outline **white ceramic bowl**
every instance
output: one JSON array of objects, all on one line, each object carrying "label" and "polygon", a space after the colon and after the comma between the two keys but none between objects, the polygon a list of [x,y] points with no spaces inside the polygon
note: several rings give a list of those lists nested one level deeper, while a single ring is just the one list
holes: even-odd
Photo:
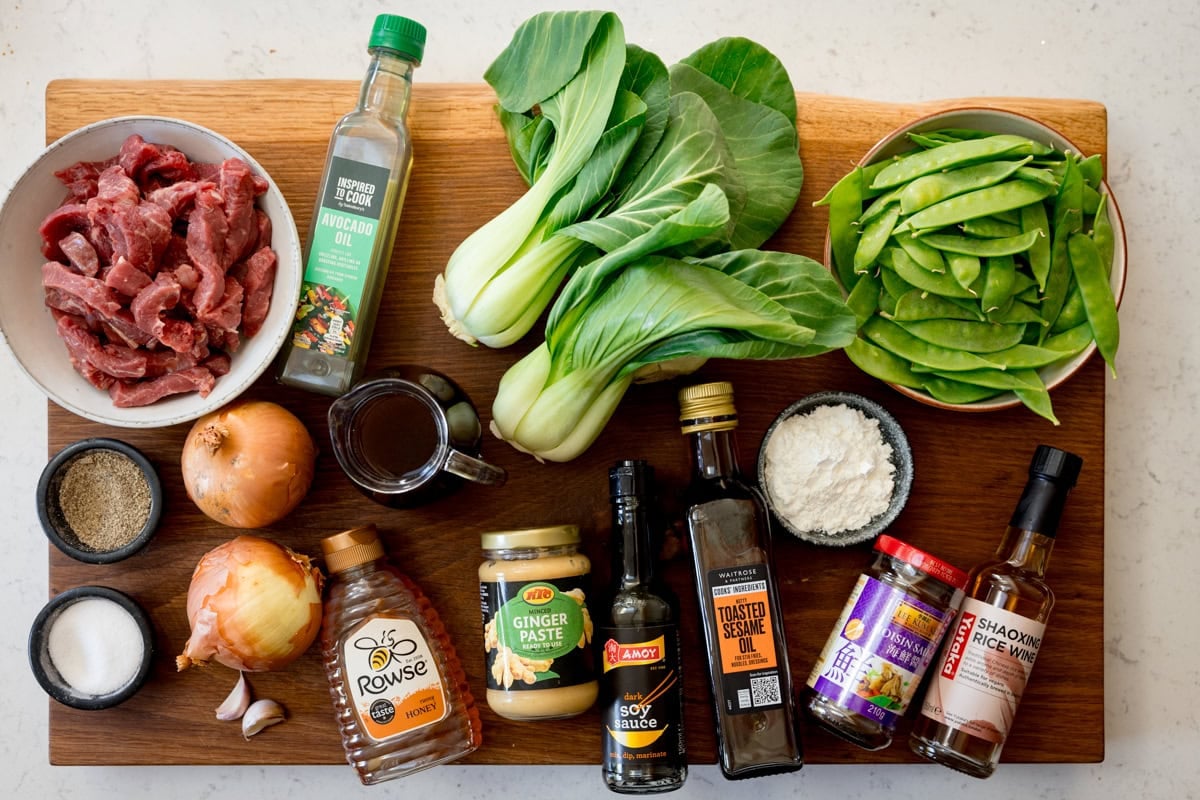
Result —
[{"label": "white ceramic bowl", "polygon": [[[294,220],[282,193],[262,167],[251,156],[227,138],[198,125],[176,119],[144,116],[115,118],[85,126],[52,143],[19,178],[0,209],[0,274],[4,278],[0,297],[0,332],[23,370],[51,400],[71,412],[97,422],[120,427],[159,427],[190,421],[228,403],[249,387],[270,365],[290,330],[301,279],[301,247]],[[60,203],[67,192],[53,173],[77,162],[105,160],[116,155],[125,139],[136,132],[148,142],[174,145],[193,161],[219,162],[228,157],[239,157],[269,182],[269,191],[258,199],[258,206],[270,217],[273,229],[272,245],[279,258],[269,313],[259,333],[243,342],[231,358],[231,371],[218,379],[207,398],[191,393],[166,397],[147,407],[116,408],[107,392],[95,388],[73,370],[49,309],[44,304],[40,268],[45,260],[40,251],[39,224]]]},{"label": "white ceramic bowl", "polygon": [[[922,118],[894,130],[869,150],[859,163],[864,166],[917,148],[906,136],[911,132],[923,132],[949,128],[975,129],[1001,134],[1021,135],[1061,149],[1082,153],[1079,147],[1058,131],[1033,118],[1018,113],[986,108],[961,108],[936,113]],[[1114,234],[1114,257],[1110,281],[1117,307],[1121,304],[1127,271],[1126,238],[1121,215],[1116,199],[1107,183],[1102,182],[1102,193],[1108,195],[1108,212]],[[989,399],[967,404],[953,404],[940,401],[921,390],[889,383],[895,390],[922,403],[940,408],[971,412],[993,411],[1021,405],[1021,401],[1011,392],[1005,392]],[[1097,350],[1094,341],[1082,352],[1069,360],[1040,369],[1039,373],[1048,390],[1052,390],[1074,375]],[[825,264],[832,269],[832,259],[828,235],[825,246]]]}]

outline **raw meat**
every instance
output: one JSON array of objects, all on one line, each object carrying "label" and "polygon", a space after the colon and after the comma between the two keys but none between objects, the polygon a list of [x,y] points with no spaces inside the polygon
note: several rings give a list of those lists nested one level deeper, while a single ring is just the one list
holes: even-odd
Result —
[{"label": "raw meat", "polygon": [[83,274],[89,277],[95,277],[100,269],[99,258],[94,248],[88,240],[78,231],[73,231],[58,242],[60,250],[74,267]]},{"label": "raw meat", "polygon": [[149,405],[166,396],[194,391],[198,391],[201,397],[207,397],[215,384],[215,375],[205,367],[197,366],[170,373],[141,382],[119,381],[112,384],[108,390],[116,407],[132,407]]}]

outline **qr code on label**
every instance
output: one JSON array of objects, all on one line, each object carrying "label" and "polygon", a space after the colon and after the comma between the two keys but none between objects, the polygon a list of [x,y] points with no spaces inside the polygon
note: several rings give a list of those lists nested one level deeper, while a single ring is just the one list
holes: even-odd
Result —
[{"label": "qr code on label", "polygon": [[779,679],[777,675],[762,676],[750,679],[753,706],[762,706],[779,704],[781,700]]}]

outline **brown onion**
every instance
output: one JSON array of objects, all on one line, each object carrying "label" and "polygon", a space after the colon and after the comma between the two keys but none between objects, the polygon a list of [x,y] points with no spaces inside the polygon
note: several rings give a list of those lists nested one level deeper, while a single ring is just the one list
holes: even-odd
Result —
[{"label": "brown onion", "polygon": [[301,421],[281,406],[267,401],[240,401],[200,418],[189,432],[182,451],[181,468],[188,496],[211,519],[231,527],[252,528],[271,525],[291,512],[306,495],[313,478],[316,454],[315,444]]},{"label": "brown onion", "polygon": [[242,535],[206,553],[197,564],[189,587],[186,607],[191,633],[182,654],[175,659],[179,670],[212,660],[234,669],[254,672],[280,669],[298,657],[310,646],[319,631],[322,615],[321,592],[324,578],[307,557],[261,537]]}]

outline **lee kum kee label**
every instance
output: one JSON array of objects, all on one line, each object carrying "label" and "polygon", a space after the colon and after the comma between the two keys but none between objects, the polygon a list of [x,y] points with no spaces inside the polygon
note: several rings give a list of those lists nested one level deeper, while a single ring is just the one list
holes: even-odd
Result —
[{"label": "lee kum kee label", "polygon": [[382,742],[441,721],[450,712],[441,676],[428,644],[417,625],[412,620],[376,617],[366,621],[344,637],[341,650],[351,702],[365,734],[375,742]]}]

